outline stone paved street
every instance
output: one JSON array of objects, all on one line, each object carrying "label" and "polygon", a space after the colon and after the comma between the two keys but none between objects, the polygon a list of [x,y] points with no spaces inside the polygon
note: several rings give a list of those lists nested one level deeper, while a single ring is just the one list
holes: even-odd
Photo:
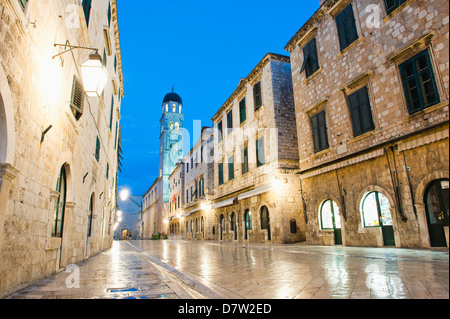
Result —
[{"label": "stone paved street", "polygon": [[69,288],[71,272],[63,271],[9,297],[13,299],[90,299],[94,298],[117,299],[200,299],[204,298],[269,299],[389,299],[449,299],[449,262],[447,250],[422,250],[387,248],[365,248],[309,246],[300,244],[288,245],[276,245],[162,240],[160,241],[115,241],[112,249],[79,264],[79,288]]},{"label": "stone paved street", "polygon": [[113,248],[97,255],[77,265],[79,270],[79,287],[75,287],[73,278],[75,273],[71,268],[56,274],[5,299],[124,299],[187,299],[195,297],[195,292],[189,292],[189,288],[185,289],[177,283],[177,279],[171,278],[153,266],[146,257],[126,242],[114,242]]},{"label": "stone paved street", "polygon": [[225,298],[276,299],[328,299],[332,298],[357,299],[382,298],[435,299],[449,299],[449,262],[447,250],[422,250],[387,248],[377,248],[308,246],[300,244],[290,245],[277,245],[184,241],[133,241],[133,245],[142,251],[161,260],[168,265],[217,292]]}]

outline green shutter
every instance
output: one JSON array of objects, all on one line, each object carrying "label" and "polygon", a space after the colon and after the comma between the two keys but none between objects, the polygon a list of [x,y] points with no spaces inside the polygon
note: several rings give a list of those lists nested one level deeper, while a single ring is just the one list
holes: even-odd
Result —
[{"label": "green shutter", "polygon": [[263,166],[265,163],[265,156],[264,141],[264,137],[262,137],[256,141],[256,149],[257,163],[257,167]]},{"label": "green shutter", "polygon": [[114,96],[112,96],[111,100],[111,104],[110,119],[110,123],[109,127],[111,131],[112,129],[113,113],[114,109]]},{"label": "green shutter", "polygon": [[262,105],[261,88],[261,82],[259,82],[255,84],[253,88],[254,102],[255,111],[261,107]]},{"label": "green shutter", "polygon": [[316,72],[319,68],[316,38],[314,38],[303,48],[304,60],[301,70],[301,73],[306,70],[306,76],[307,78]]},{"label": "green shutter", "polygon": [[228,180],[230,181],[234,179],[234,156],[231,156],[228,161],[228,172],[229,176]]},{"label": "green shutter", "polygon": [[328,142],[327,134],[327,130],[325,116],[325,111],[322,111],[316,115],[311,118],[312,131],[314,147],[314,152],[316,153],[321,151],[329,147]]},{"label": "green shutter", "polygon": [[97,161],[98,162],[100,158],[100,141],[97,135],[96,141],[95,156],[95,157]]},{"label": "green shutter", "polygon": [[354,16],[352,4],[348,5],[343,11],[336,16],[336,22],[338,30],[339,39],[341,51],[348,47],[351,44],[358,39],[356,24]]},{"label": "green shutter", "polygon": [[25,10],[25,8],[27,4],[28,0],[18,0],[20,5],[23,10]]},{"label": "green shutter", "polygon": [[355,137],[374,129],[373,117],[372,116],[371,107],[367,87],[364,87],[359,90],[348,97],[349,106],[353,128],[353,132]]},{"label": "green shutter", "polygon": [[246,102],[245,97],[240,101],[239,105],[240,115],[240,124],[242,124],[246,119]]},{"label": "green shutter", "polygon": [[218,179],[219,186],[223,184],[224,183],[223,180],[223,163],[219,163],[221,164],[218,164],[218,171],[219,175],[218,177],[219,181]]},{"label": "green shutter", "polygon": [[400,66],[400,72],[401,74],[407,102],[409,113],[412,114],[440,102],[439,94],[437,88],[436,82],[428,50],[425,50],[401,65]]}]

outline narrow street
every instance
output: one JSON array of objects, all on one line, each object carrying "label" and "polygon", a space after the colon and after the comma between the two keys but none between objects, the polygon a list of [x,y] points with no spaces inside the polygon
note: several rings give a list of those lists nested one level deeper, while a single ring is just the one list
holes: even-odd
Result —
[{"label": "narrow street", "polygon": [[71,272],[63,271],[7,298],[16,299],[77,299],[108,298],[125,299],[330,299],[449,299],[449,263],[447,250],[419,250],[413,249],[307,246],[302,244],[276,245],[169,240],[148,241],[115,241],[112,249],[91,258],[79,264],[79,288],[66,285]]}]

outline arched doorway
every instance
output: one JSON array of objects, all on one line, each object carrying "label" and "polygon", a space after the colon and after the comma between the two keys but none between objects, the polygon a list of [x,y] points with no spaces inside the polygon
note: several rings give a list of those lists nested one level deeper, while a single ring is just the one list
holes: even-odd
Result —
[{"label": "arched doorway", "polygon": [[224,223],[224,216],[225,215],[221,214],[219,220],[219,224],[220,236],[220,240],[223,240]]},{"label": "arched doorway", "polygon": [[232,212],[230,219],[230,229],[234,234],[234,240],[237,240],[237,229],[236,216],[235,212]]},{"label": "arched doorway", "polygon": [[268,238],[267,238],[270,242],[271,238],[270,221],[269,211],[267,207],[266,206],[262,206],[264,207],[261,207],[260,215],[261,219],[261,229],[267,230],[268,236]]},{"label": "arched doorway", "polygon": [[252,220],[251,211],[248,209],[246,209],[244,215],[244,239],[247,240],[248,238],[248,230],[251,230],[252,228]]},{"label": "arched doorway", "polygon": [[367,194],[363,199],[361,209],[362,207],[362,212],[364,227],[367,228],[380,227],[382,231],[383,241],[384,246],[395,246],[395,240],[393,224],[390,204],[388,198],[383,194],[379,192],[375,191]]},{"label": "arched doorway", "polygon": [[449,179],[434,180],[428,187],[425,193],[424,204],[425,202],[427,220],[431,247],[447,247],[447,243],[445,235],[444,226],[449,226]]},{"label": "arched doorway", "polygon": [[334,236],[335,245],[342,245],[342,230],[338,204],[332,200],[328,199],[321,205],[319,215],[320,213],[321,230],[333,230]]}]

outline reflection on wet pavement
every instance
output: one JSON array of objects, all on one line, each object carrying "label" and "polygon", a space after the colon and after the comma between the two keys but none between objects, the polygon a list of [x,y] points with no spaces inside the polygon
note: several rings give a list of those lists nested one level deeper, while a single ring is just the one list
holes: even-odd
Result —
[{"label": "reflection on wet pavement", "polygon": [[224,297],[257,299],[312,298],[326,299],[333,298],[343,298],[347,299],[360,298],[366,299],[373,298],[449,298],[449,284],[448,251],[419,250],[390,248],[331,247],[296,245],[280,245],[179,241],[132,241],[133,246],[163,261],[170,266],[221,293]]}]

